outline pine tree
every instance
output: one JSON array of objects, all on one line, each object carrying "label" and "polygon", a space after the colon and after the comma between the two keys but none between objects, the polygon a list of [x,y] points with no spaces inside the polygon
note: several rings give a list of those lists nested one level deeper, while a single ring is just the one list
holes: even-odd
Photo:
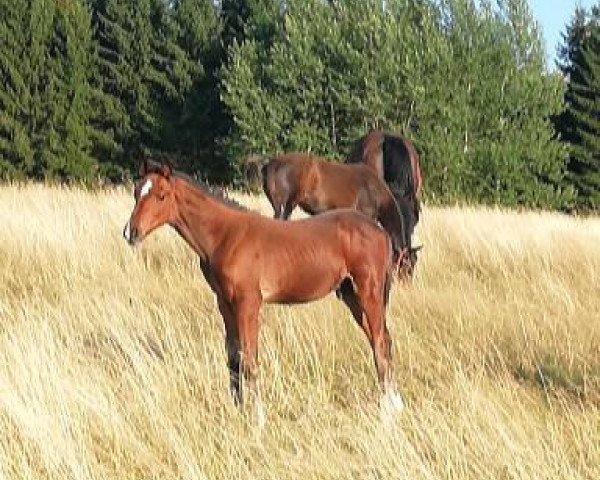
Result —
[{"label": "pine tree", "polygon": [[407,33],[408,17],[395,1],[385,6],[374,0],[354,0],[326,3],[315,1],[287,1],[287,9],[267,56],[256,40],[232,48],[232,60],[226,72],[224,99],[234,114],[237,133],[243,146],[239,150],[272,151],[288,149],[309,150],[338,157],[369,127],[384,126],[392,127],[408,124],[410,116],[411,91],[401,89],[409,81],[407,73],[416,63],[416,55],[411,48],[400,50],[399,45],[410,46],[410,37]]},{"label": "pine tree", "polygon": [[[225,156],[229,159],[230,170],[236,180],[240,180],[239,161],[248,151],[260,152],[275,148],[278,143],[273,132],[274,128],[269,128],[264,122],[276,122],[274,106],[261,108],[260,98],[265,98],[260,89],[253,90],[264,81],[269,81],[263,69],[269,62],[272,46],[280,37],[283,27],[283,7],[285,2],[278,0],[222,0],[219,11],[222,26],[221,41],[224,47],[219,76],[220,80],[219,90],[220,100],[224,114],[221,118],[223,137],[220,142]],[[247,127],[241,126],[243,122]],[[255,127],[250,126],[251,122]]]},{"label": "pine tree", "polygon": [[223,25],[222,38],[226,49],[235,44],[241,44],[245,39],[245,25],[250,15],[250,0],[222,0],[220,12]]},{"label": "pine tree", "polygon": [[171,2],[164,0],[93,0],[93,7],[99,51],[100,88],[112,101],[103,101],[105,122],[103,130],[113,130],[116,160],[124,169],[133,169],[138,157],[145,152],[166,153],[178,158],[177,162],[183,168],[200,168],[209,175],[215,171],[222,171],[225,167],[200,161],[206,157],[214,161],[215,139],[220,125],[218,92],[215,72],[220,62],[219,27],[214,7],[209,0],[198,1],[182,0]]},{"label": "pine tree", "polygon": [[580,6],[576,8],[570,23],[566,27],[566,33],[562,34],[564,44],[558,47],[558,56],[559,60],[557,64],[565,76],[572,79],[577,80],[577,76],[576,65],[580,63],[582,59],[582,43],[587,34],[588,28],[588,15],[585,9]]},{"label": "pine tree", "polygon": [[91,154],[94,132],[89,120],[91,112],[90,103],[94,93],[90,81],[94,52],[91,35],[90,15],[86,5],[79,0],[67,2],[50,2],[17,0],[8,8],[0,7],[8,13],[0,24],[1,38],[0,55],[5,88],[0,92],[1,113],[0,118],[0,161],[3,176],[28,176],[37,178],[90,179],[96,176],[98,162]]},{"label": "pine tree", "polygon": [[165,116],[163,140],[168,148],[178,154],[181,167],[201,173],[204,177],[220,181],[227,180],[230,175],[228,164],[219,148],[218,139],[226,134],[227,120],[219,97],[218,72],[223,56],[223,49],[220,42],[221,28],[216,10],[211,0],[180,0],[172,3],[172,13],[175,26],[175,41],[180,49],[181,55],[174,69],[180,75],[178,100],[169,104],[165,110]]},{"label": "pine tree", "polygon": [[280,25],[280,16],[285,3],[281,0],[221,0],[220,16],[223,25],[222,32],[222,40],[226,50],[235,44],[240,45],[246,41],[258,41],[264,49],[268,49]]},{"label": "pine tree", "polygon": [[570,81],[569,86],[572,96],[570,110],[575,120],[574,145],[573,152],[569,167],[572,179],[578,191],[580,198],[580,204],[587,208],[600,209],[600,25],[591,25],[589,34],[583,45],[581,62],[577,67],[577,71],[580,81]]},{"label": "pine tree", "polygon": [[537,206],[563,207],[572,199],[572,193],[561,186],[564,176],[566,151],[555,138],[550,119],[560,108],[562,89],[560,79],[555,75],[546,75],[541,40],[525,1],[509,0],[493,3],[483,1],[457,0],[445,4],[438,15],[439,30],[427,40],[430,54],[425,56],[425,65],[435,62],[426,76],[422,77],[416,109],[419,128],[418,144],[425,153],[423,157],[428,176],[428,186],[440,201],[465,198],[470,201]]},{"label": "pine tree", "polygon": [[0,9],[3,13],[0,23],[0,76],[3,88],[0,88],[0,177],[14,177],[29,174],[33,171],[34,161],[34,152],[27,124],[28,102],[30,96],[29,83],[29,70],[27,61],[26,48],[28,36],[30,11],[28,3],[24,0],[0,0]]},{"label": "pine tree", "polygon": [[266,56],[256,41],[232,47],[232,60],[225,72],[223,97],[234,117],[237,155],[254,152],[300,149],[342,158],[354,140],[371,128],[381,127],[410,134],[422,152],[429,194],[443,201],[461,199],[494,203],[562,207],[570,201],[570,192],[561,189],[566,157],[565,148],[554,138],[550,118],[560,107],[563,86],[556,75],[546,75],[540,37],[525,0],[501,0],[494,7],[490,1],[458,0],[442,3],[412,0],[355,0],[324,2],[317,0],[288,0],[283,25]]},{"label": "pine tree", "polygon": [[577,9],[564,37],[565,43],[560,52],[561,62],[559,66],[568,81],[568,87],[565,96],[566,109],[556,122],[563,137],[571,147],[571,156],[568,164],[569,179],[577,190],[577,205],[585,209],[600,209],[600,8],[596,7],[589,14],[581,8]]},{"label": "pine tree", "polygon": [[91,113],[89,102],[92,95],[92,88],[89,82],[89,70],[94,60],[93,55],[90,12],[85,5],[77,1],[57,3],[53,24],[53,35],[48,47],[48,67],[50,72],[44,100],[46,119],[44,141],[39,152],[40,164],[45,177],[88,180],[94,179],[98,172],[98,162],[91,155],[93,137],[89,120]]},{"label": "pine tree", "polygon": [[[557,66],[566,80],[581,81],[579,74],[575,66],[581,63],[582,59],[581,47],[587,31],[587,15],[586,10],[578,6],[575,11],[570,23],[566,27],[566,33],[562,34],[563,44],[558,49],[558,59]],[[565,109],[558,115],[554,118],[555,127],[560,134],[562,140],[570,144],[575,141],[574,125],[575,123],[570,109],[565,107],[571,104],[573,100],[571,90],[567,87],[564,94],[564,101]]]},{"label": "pine tree", "polygon": [[157,140],[156,135],[158,124],[157,106],[150,89],[151,81],[158,77],[152,65],[152,54],[153,32],[150,22],[151,0],[93,0],[91,4],[93,11],[95,39],[98,44],[98,88],[112,99],[101,102],[104,125],[100,129],[113,131],[114,146],[116,147],[114,162],[123,168],[133,169],[141,152]]},{"label": "pine tree", "polygon": [[222,159],[219,165],[214,163],[217,138],[224,135],[223,108],[219,98],[217,72],[223,59],[218,18],[212,1],[122,0],[0,0],[0,72],[4,85],[0,93],[0,176],[90,180],[100,177],[120,179],[135,167],[138,154],[149,151],[163,151],[181,158],[183,167],[193,166],[206,172],[215,171],[223,178],[229,173]]}]

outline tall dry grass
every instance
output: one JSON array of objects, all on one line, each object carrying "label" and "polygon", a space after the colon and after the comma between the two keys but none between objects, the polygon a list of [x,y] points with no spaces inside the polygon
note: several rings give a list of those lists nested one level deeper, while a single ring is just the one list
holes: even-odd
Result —
[{"label": "tall dry grass", "polygon": [[[512,213],[491,209],[426,209],[417,234],[424,247],[414,286],[407,290],[394,287],[388,316],[394,344],[395,373],[409,407],[388,427],[379,421],[375,375],[369,347],[343,307],[333,296],[306,306],[264,308],[261,342],[261,387],[269,421],[260,437],[228,398],[221,318],[190,249],[168,228],[150,237],[140,251],[132,251],[120,237],[133,203],[130,193],[120,190],[97,193],[32,185],[0,189],[0,477],[42,479],[240,478],[251,479],[485,479],[600,479],[600,222],[550,214]],[[243,197],[253,208],[269,212],[263,199]]]}]

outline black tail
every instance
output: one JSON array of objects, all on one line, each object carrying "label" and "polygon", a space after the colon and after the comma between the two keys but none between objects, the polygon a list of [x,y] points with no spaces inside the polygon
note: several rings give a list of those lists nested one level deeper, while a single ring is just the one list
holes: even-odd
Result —
[{"label": "black tail", "polygon": [[407,214],[398,204],[389,189],[386,189],[388,193],[387,197],[380,206],[378,220],[391,238],[393,251],[396,255],[404,249],[411,250],[411,236],[407,227]]},{"label": "black tail", "polygon": [[410,153],[405,144],[403,139],[392,135],[386,135],[383,146],[384,179],[390,188],[407,222],[407,228],[411,236],[414,229],[419,220],[420,203],[416,195],[416,186],[411,163]]}]

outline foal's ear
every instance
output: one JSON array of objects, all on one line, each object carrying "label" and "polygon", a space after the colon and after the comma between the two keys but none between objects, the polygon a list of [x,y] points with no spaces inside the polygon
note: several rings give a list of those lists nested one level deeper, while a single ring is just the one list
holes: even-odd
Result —
[{"label": "foal's ear", "polygon": [[169,179],[173,172],[173,168],[171,164],[168,162],[167,162],[162,165],[161,170],[162,175],[167,179]]}]

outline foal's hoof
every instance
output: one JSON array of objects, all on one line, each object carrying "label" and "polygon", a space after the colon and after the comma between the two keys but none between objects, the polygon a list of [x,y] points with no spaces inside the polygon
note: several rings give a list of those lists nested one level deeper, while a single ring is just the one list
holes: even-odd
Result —
[{"label": "foal's hoof", "polygon": [[266,425],[267,420],[264,408],[262,404],[263,403],[259,403],[256,408],[256,417],[257,427],[260,433],[262,431]]},{"label": "foal's hoof", "polygon": [[395,391],[388,391],[381,397],[380,404],[380,416],[383,421],[388,422],[394,416],[400,414],[404,410],[405,406],[404,402],[400,394]]}]

